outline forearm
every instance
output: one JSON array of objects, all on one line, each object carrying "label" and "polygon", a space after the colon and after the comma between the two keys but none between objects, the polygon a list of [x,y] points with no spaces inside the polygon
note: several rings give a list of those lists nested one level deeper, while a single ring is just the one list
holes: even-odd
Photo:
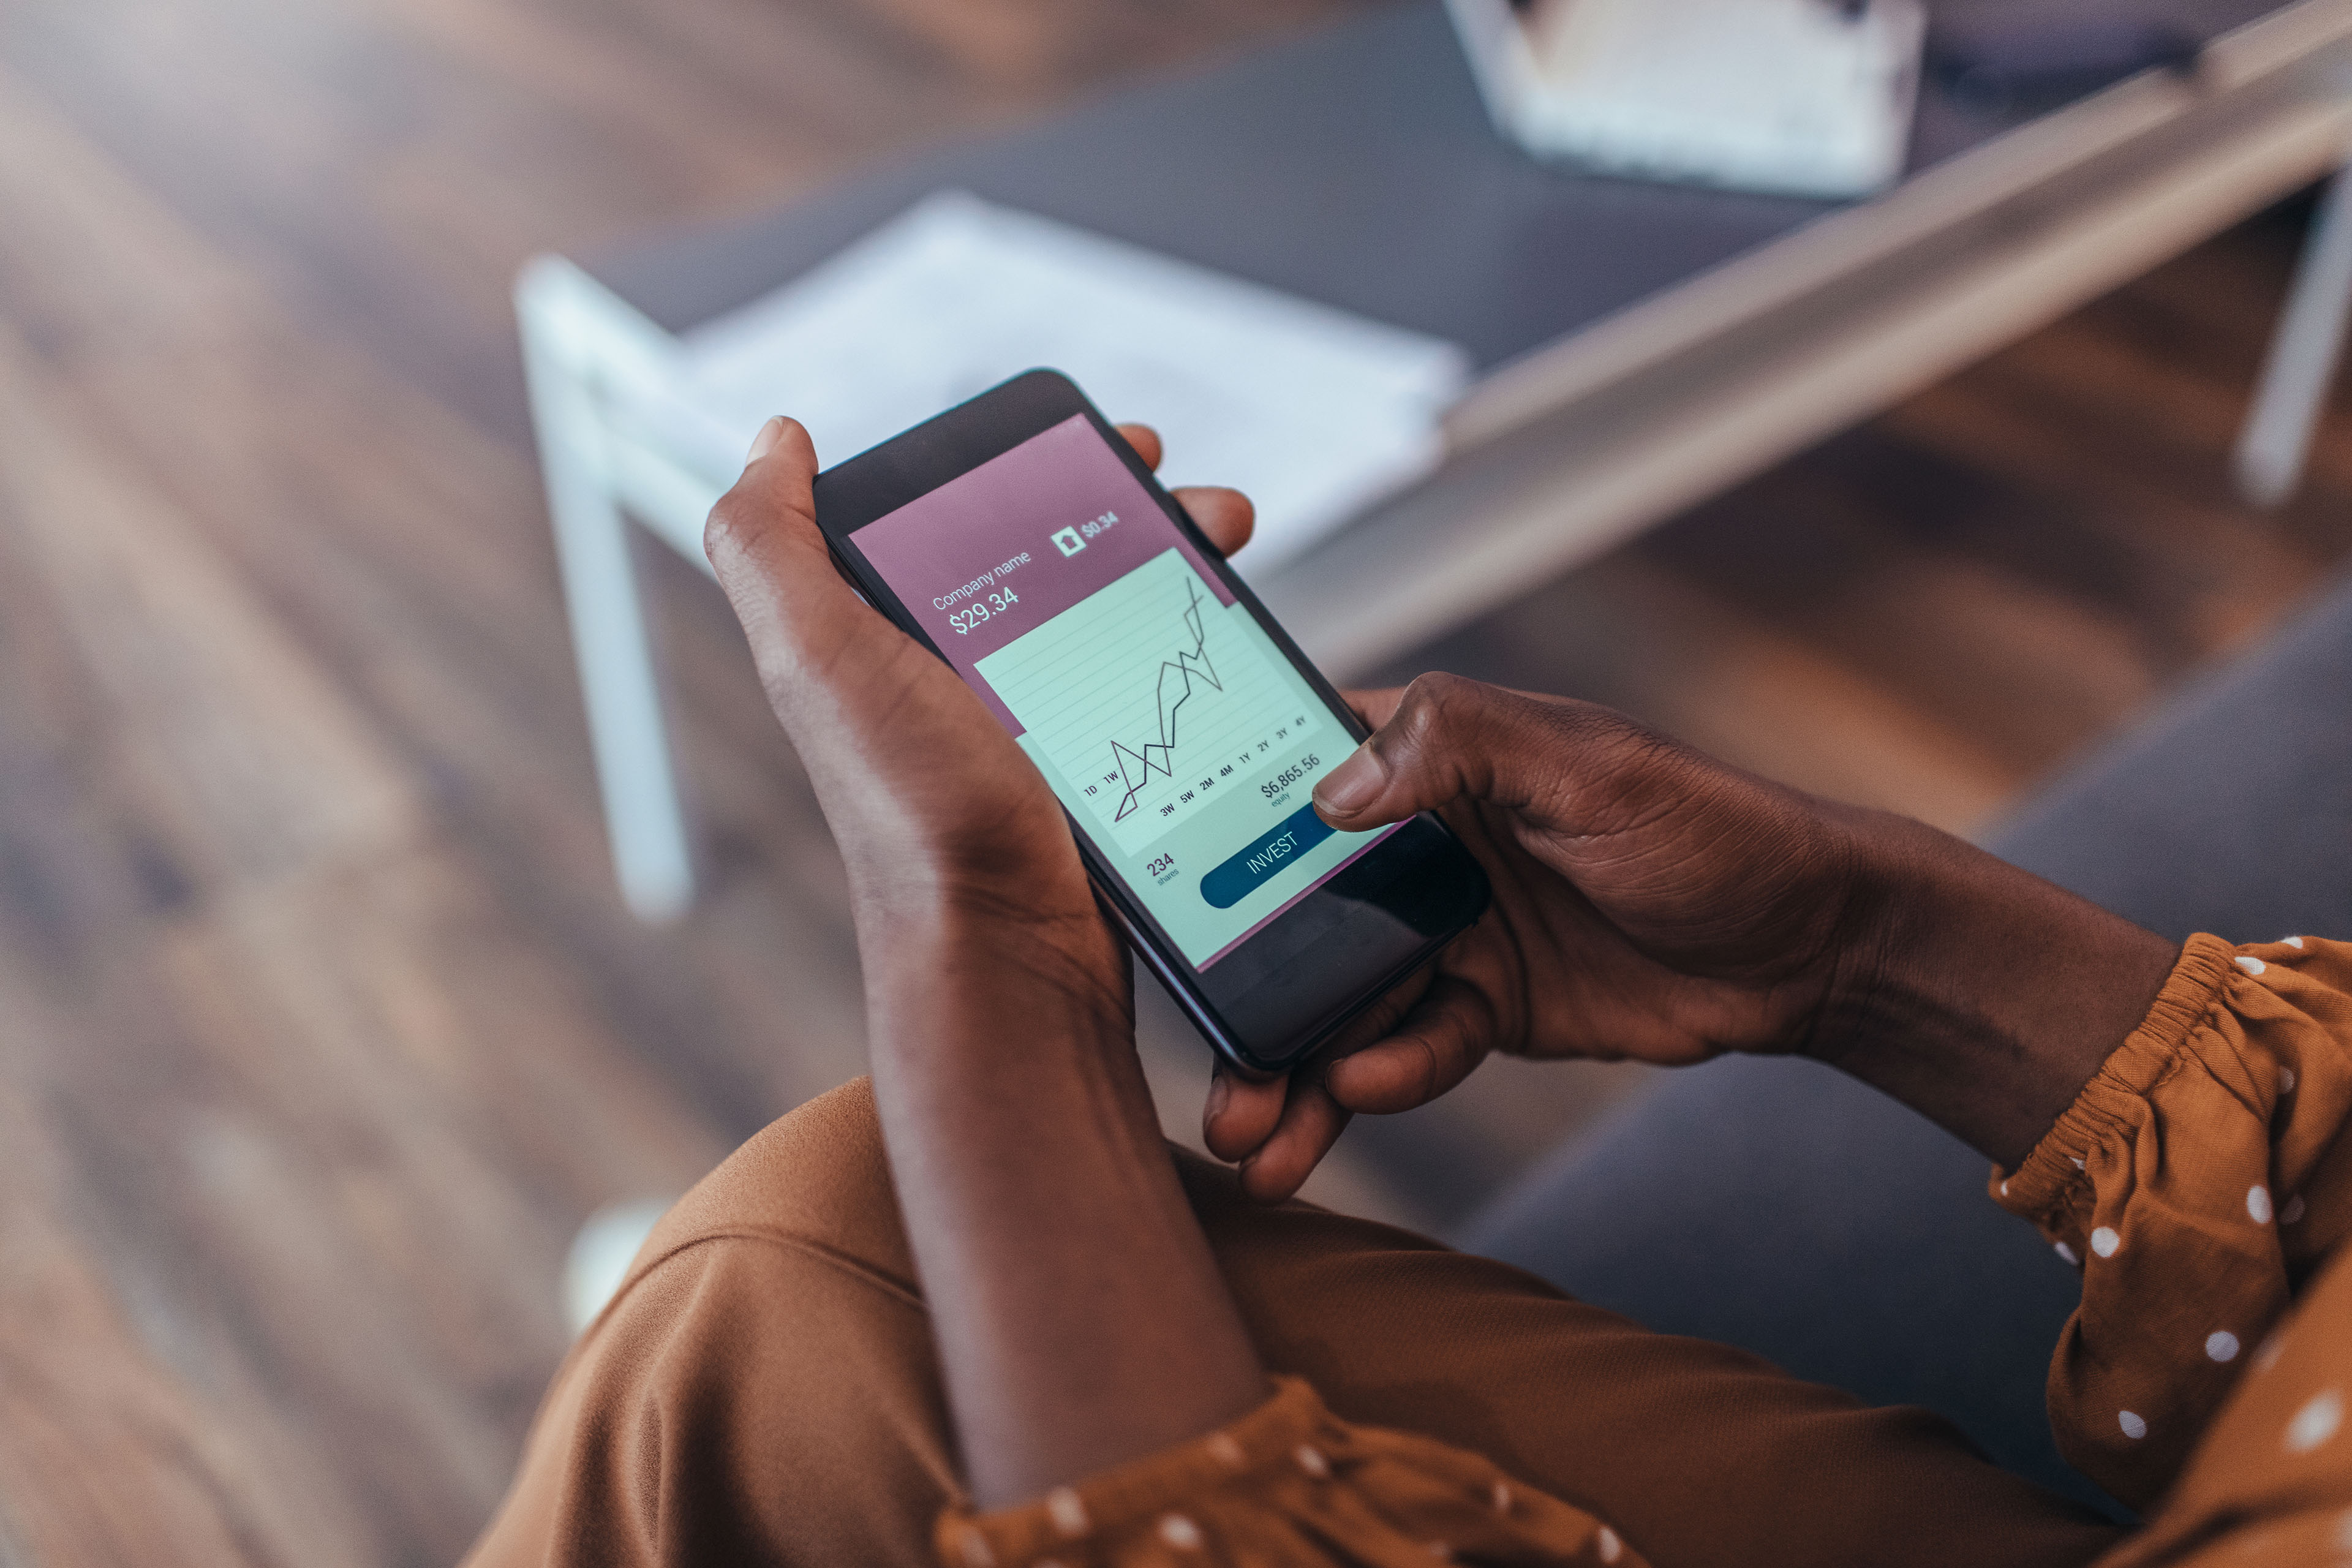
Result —
[{"label": "forearm", "polygon": [[[1126,997],[1101,989],[1102,962],[1072,963],[1060,943],[1009,930],[1005,924],[929,910],[862,921],[877,1105],[913,1254],[927,1295],[970,1487],[983,1507],[1012,1502],[1217,1427],[1262,1400],[1269,1385],[1178,1183],[1135,1056]],[[1115,942],[1097,928],[1073,940]]]},{"label": "forearm", "polygon": [[1874,815],[1858,825],[1862,885],[1850,957],[1816,1033],[1816,1055],[1918,1110],[2005,1168],[2013,1170],[2147,1014],[2179,955],[2179,946],[1958,840],[1911,822]]}]

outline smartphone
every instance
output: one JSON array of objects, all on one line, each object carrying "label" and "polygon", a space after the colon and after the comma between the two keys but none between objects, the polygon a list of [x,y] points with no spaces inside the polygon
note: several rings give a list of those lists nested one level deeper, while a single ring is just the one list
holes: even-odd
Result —
[{"label": "smartphone", "polygon": [[1440,821],[1424,815],[1368,833],[1337,833],[1314,813],[1309,792],[1368,732],[1119,436],[1067,377],[1043,369],[1018,376],[818,476],[815,515],[841,569],[869,602],[945,660],[1015,737],[1060,799],[1100,897],[1140,956],[1225,1059],[1253,1077],[1286,1070],[1477,920],[1490,896],[1483,868]]}]

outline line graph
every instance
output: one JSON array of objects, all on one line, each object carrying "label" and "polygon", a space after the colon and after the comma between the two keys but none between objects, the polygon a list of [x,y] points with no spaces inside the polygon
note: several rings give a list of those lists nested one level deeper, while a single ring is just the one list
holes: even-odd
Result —
[{"label": "line graph", "polygon": [[1262,633],[1214,602],[1183,555],[1171,548],[978,662],[977,669],[1024,728],[1027,742],[1053,763],[1107,835],[1123,849],[1134,852],[1198,811],[1241,790],[1256,769],[1318,725],[1319,704],[1304,702],[1262,647]]},{"label": "line graph", "polygon": [[[1171,759],[1176,747],[1176,729],[1180,711],[1192,697],[1196,678],[1213,690],[1223,690],[1206,652],[1206,634],[1197,584],[1187,582],[1189,602],[1181,618],[1193,646],[1159,667],[1156,693],[1159,739],[1132,749],[1117,737],[1111,742],[1114,764],[1126,789],[1114,812],[1114,821],[1123,820],[1137,809],[1137,798],[1155,770],[1172,779]],[[1169,700],[1171,678],[1179,688],[1173,702]]]}]

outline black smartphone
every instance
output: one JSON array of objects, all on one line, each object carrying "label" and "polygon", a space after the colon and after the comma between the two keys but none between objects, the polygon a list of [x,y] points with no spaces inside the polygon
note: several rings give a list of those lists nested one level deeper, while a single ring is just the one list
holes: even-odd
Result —
[{"label": "black smartphone", "polygon": [[843,571],[872,604],[946,660],[1015,736],[1061,800],[1098,892],[1140,955],[1225,1058],[1254,1076],[1286,1069],[1477,919],[1490,896],[1483,868],[1441,822],[1424,815],[1370,834],[1336,833],[1314,813],[1308,793],[1367,731],[1102,416],[1066,377],[1043,369],[1018,376],[818,476],[815,515]]}]

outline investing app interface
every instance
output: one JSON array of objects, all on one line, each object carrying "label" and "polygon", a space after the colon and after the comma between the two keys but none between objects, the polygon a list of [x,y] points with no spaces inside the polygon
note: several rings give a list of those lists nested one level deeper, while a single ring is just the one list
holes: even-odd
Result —
[{"label": "investing app interface", "polygon": [[1350,737],[1084,416],[1079,415],[852,533],[852,541],[1036,763],[1055,791],[1192,964],[1205,969],[1386,835],[1335,833],[1309,805],[1312,785],[1354,749]]}]

